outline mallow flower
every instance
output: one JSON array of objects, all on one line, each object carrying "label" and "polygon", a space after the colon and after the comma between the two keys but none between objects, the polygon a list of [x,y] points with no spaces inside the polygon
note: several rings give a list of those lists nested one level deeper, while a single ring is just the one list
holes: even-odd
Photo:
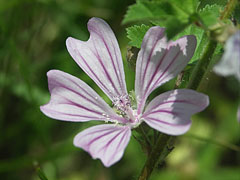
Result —
[{"label": "mallow flower", "polygon": [[[240,30],[239,30],[229,38],[228,39],[225,44],[224,49],[225,51],[220,61],[213,69],[216,74],[224,76],[229,76],[233,75],[240,83]],[[240,105],[238,106],[237,115],[237,119],[240,124]]]},{"label": "mallow flower", "polygon": [[90,37],[88,41],[84,42],[70,37],[66,40],[67,49],[72,57],[83,70],[101,89],[112,101],[113,109],[89,86],[81,80],[67,73],[57,70],[51,70],[47,73],[48,79],[49,90],[51,94],[51,98],[48,104],[41,106],[41,111],[46,115],[52,118],[65,121],[82,122],[93,120],[106,122],[105,124],[97,125],[84,130],[75,136],[74,141],[74,145],[83,149],[89,153],[94,159],[99,158],[107,168],[120,160],[129,141],[131,136],[131,130],[139,126],[142,122],[159,131],[171,135],[180,135],[188,131],[191,125],[190,116],[201,111],[207,107],[209,103],[208,96],[189,89],[177,89],[166,92],[156,97],[151,102],[145,103],[151,92],[164,83],[175,77],[180,72],[181,72],[193,55],[196,45],[196,38],[191,35],[183,37],[175,41],[168,42],[164,34],[165,29],[158,26],[150,28],[146,34],[143,40],[136,64],[135,91],[137,106],[133,106],[127,91],[122,59],[119,46],[115,36],[108,24],[104,20],[97,18],[91,18],[88,23],[88,29],[90,33]]},{"label": "mallow flower", "polygon": [[219,75],[226,76],[234,75],[238,80],[240,83],[240,30],[239,30],[229,38],[228,39],[224,47],[225,52],[224,53],[220,61],[214,68],[213,71]]}]

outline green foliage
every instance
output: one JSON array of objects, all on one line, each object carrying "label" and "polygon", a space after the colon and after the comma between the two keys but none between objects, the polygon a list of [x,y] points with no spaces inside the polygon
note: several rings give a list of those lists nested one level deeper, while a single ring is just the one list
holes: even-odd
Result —
[{"label": "green foliage", "polygon": [[142,41],[146,32],[147,32],[150,27],[143,24],[141,26],[135,25],[130,27],[126,29],[127,31],[127,36],[130,40],[129,44],[130,46],[134,46],[138,48],[140,48],[142,43]]},{"label": "green foliage", "polygon": [[188,0],[184,1],[184,5],[183,7],[183,2],[180,0],[164,0],[162,1],[137,1],[137,3],[129,7],[129,8],[124,18],[123,23],[127,23],[137,21],[143,21],[150,20],[156,25],[160,25],[164,27],[166,27],[166,32],[168,39],[172,39],[175,35],[183,30],[196,19],[195,10],[196,12],[198,1],[196,0]]},{"label": "green foliage", "polygon": [[203,8],[207,5],[216,5],[225,6],[228,1],[229,0],[200,0],[199,2],[198,9],[202,9]]},{"label": "green foliage", "polygon": [[203,9],[202,8],[199,12],[200,17],[203,24],[207,27],[209,27],[217,23],[218,23],[218,19],[220,15],[220,11],[222,10],[222,6],[214,4],[215,5],[206,5]]},{"label": "green foliage", "polygon": [[[128,23],[136,21],[151,21],[154,25],[158,25],[166,28],[166,32],[168,39],[171,39],[190,25],[194,23],[199,22],[203,25],[206,30],[211,26],[212,26],[218,22],[218,18],[223,6],[215,4],[211,5],[207,4],[202,8],[198,11],[197,11],[199,3],[197,0],[184,0],[186,1],[178,0],[172,0],[168,1],[162,0],[160,1],[137,1],[137,3],[129,7],[129,8],[124,18],[123,23]],[[142,39],[139,37],[139,41]]]},{"label": "green foliage", "polygon": [[41,180],[48,180],[48,179],[45,174],[41,169],[40,167],[36,167],[38,168],[36,170],[38,175]]},{"label": "green foliage", "polygon": [[135,21],[144,20],[152,20],[156,19],[165,21],[167,17],[168,18],[172,16],[176,16],[177,17],[183,21],[187,21],[187,20],[189,16],[190,15],[195,12],[197,4],[197,0],[186,0],[186,2],[184,2],[184,6],[183,7],[183,2],[180,0],[163,0],[161,1],[137,1],[137,3],[131,6],[129,6],[128,10],[124,18],[123,23],[127,23]]}]

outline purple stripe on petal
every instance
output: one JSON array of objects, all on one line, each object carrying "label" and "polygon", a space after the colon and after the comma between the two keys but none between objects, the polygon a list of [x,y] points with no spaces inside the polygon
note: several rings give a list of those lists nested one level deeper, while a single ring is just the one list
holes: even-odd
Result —
[{"label": "purple stripe on petal", "polygon": [[[159,42],[159,38],[160,39],[163,37],[164,29],[161,28],[156,37],[154,38],[156,38],[154,44],[153,42],[153,46],[148,56],[146,67],[144,68],[144,72],[142,76],[142,82],[144,82],[146,76],[146,72],[149,66],[149,64],[151,60],[153,53],[154,49],[155,49],[158,42]],[[141,56],[144,57],[144,56],[145,55]],[[144,52],[145,54],[145,51]]]},{"label": "purple stripe on petal", "polygon": [[[58,116],[59,117],[59,121],[60,120],[64,119],[67,120],[69,116],[70,117],[72,118],[68,121],[73,121],[73,119],[76,119],[77,122],[79,119],[82,119],[81,122],[88,121],[89,121],[88,119],[94,120],[99,119],[97,120],[103,120],[103,122],[106,118],[103,117],[102,119],[98,118],[100,117],[94,116],[90,116],[84,115],[74,114],[62,112],[57,111],[53,109],[48,108],[50,107],[44,108],[46,107],[42,106],[40,108],[42,112],[45,112],[43,113],[50,117]],[[83,119],[87,119],[88,120],[83,120]]]},{"label": "purple stripe on petal", "polygon": [[[154,67],[156,69],[152,72],[154,72],[151,77],[149,81],[146,82],[146,84],[147,84],[145,89],[147,90],[144,93],[139,105],[138,110],[139,114],[142,110],[144,105],[145,105],[144,101],[145,102],[149,94],[156,88],[157,84],[157,81],[159,80],[155,81],[152,80],[156,77],[157,72],[158,74],[159,68],[161,65],[163,61],[165,56],[167,55],[168,51],[166,50],[163,55],[160,59],[158,65]],[[152,83],[154,82],[154,85],[151,85]],[[159,79],[163,76],[161,74],[161,77]],[[151,86],[151,87],[150,89],[150,84]]]},{"label": "purple stripe on petal", "polygon": [[137,110],[138,114],[141,114],[144,108],[147,98],[152,91],[167,81],[175,77],[186,65],[191,58],[194,52],[196,45],[196,38],[193,36],[185,36],[174,42],[167,42],[167,40],[164,36],[164,30],[159,27],[152,27],[146,34],[144,38],[142,46],[137,59],[136,69],[135,88],[138,105],[138,109]]},{"label": "purple stripe on petal", "polygon": [[48,116],[55,119],[69,121],[77,121],[102,120],[114,121],[116,120],[121,123],[125,123],[127,120],[117,115],[101,97],[92,89],[85,83],[79,79],[66,73],[57,70],[53,70],[48,72],[48,77],[49,87],[51,94],[51,98],[48,104],[41,107],[42,112]]},{"label": "purple stripe on petal", "polygon": [[88,23],[88,29],[90,33],[90,39],[86,42],[80,41],[72,38],[68,38],[66,42],[67,46],[69,52],[73,58],[77,63],[95,82],[108,96],[112,101],[116,97],[127,94],[123,64],[119,47],[116,39],[110,27],[102,20],[98,18],[91,18]]},{"label": "purple stripe on petal", "polygon": [[131,131],[129,127],[125,126],[119,126],[108,124],[106,125],[99,125],[88,128],[76,135],[74,139],[74,145],[81,148],[90,153],[90,154],[94,159],[98,158],[103,162],[104,166],[108,167],[120,160],[127,145],[130,139],[131,133]]},{"label": "purple stripe on petal", "polygon": [[[161,79],[168,71],[172,64],[176,61],[178,56],[180,55],[180,51],[179,51],[169,64],[162,74],[160,76],[152,86],[152,87],[149,92],[150,95],[150,91],[151,92],[155,89],[156,89],[157,86],[161,80]],[[155,76],[157,72],[153,74],[155,75],[153,76]],[[164,55],[163,59],[165,57]],[[160,63],[159,67],[161,65]]]},{"label": "purple stripe on petal", "polygon": [[173,135],[179,135],[184,133],[190,128],[191,122],[190,118],[194,114],[203,110],[208,106],[209,102],[208,96],[189,89],[179,89],[175,90],[169,91],[158,96],[153,99],[147,106],[142,116],[142,117],[147,124],[158,131]]},{"label": "purple stripe on petal", "polygon": [[[102,61],[102,60],[99,55],[96,47],[94,41],[93,43],[95,50],[95,51],[97,54],[95,55],[98,60],[99,61],[102,68],[104,72],[104,75],[105,73],[107,79],[111,84],[114,89],[114,90],[119,97],[121,95],[115,85],[111,77],[110,76],[109,72],[107,71],[105,66]],[[115,68],[114,69],[114,70],[116,74]],[[114,64],[112,65],[115,67]],[[94,51],[93,54],[95,54]]]},{"label": "purple stripe on petal", "polygon": [[[76,51],[76,55],[77,53],[79,57],[81,57],[83,64],[86,66],[87,70],[88,71],[85,71],[86,74],[93,79],[93,76],[95,80],[96,78],[96,84],[102,89],[107,89],[107,85],[106,87],[104,83],[102,83],[102,82],[96,74],[89,65],[88,63],[78,51]],[[82,64],[81,66],[80,62],[77,62],[77,63],[81,68]],[[111,94],[111,91],[108,91],[109,94]]]},{"label": "purple stripe on petal", "polygon": [[[99,149],[98,153],[100,153],[101,151],[105,151],[102,153],[106,153],[106,150],[116,138],[117,137],[121,134],[122,134],[122,131],[119,132],[109,140],[107,141],[105,145],[101,148]],[[113,132],[115,131],[111,131],[103,135],[98,137],[98,139]],[[118,143],[118,145],[116,149],[118,149],[119,145],[119,144],[121,141]],[[113,155],[115,154],[114,152]]]},{"label": "purple stripe on petal", "polygon": [[167,123],[163,121],[157,120],[157,122],[154,118],[154,120],[150,119],[144,119],[145,122],[151,127],[163,133],[175,136],[177,135],[181,135],[187,132],[189,129],[191,125],[191,121],[186,122],[181,124],[173,124]]},{"label": "purple stripe on petal", "polygon": [[[106,42],[104,38],[96,31],[94,31],[102,40],[104,44],[104,45],[106,48],[110,57],[111,61],[112,62],[115,73],[116,74],[118,74],[117,69],[121,69],[121,67],[119,63],[119,60],[118,60],[115,62],[109,49],[109,47]],[[125,75],[121,73],[123,73],[122,71],[118,71],[120,72],[120,76],[119,75],[117,76],[118,82],[121,86],[121,88],[124,92],[125,87],[124,86],[125,83],[122,78],[119,77],[124,76]],[[114,53],[116,58],[118,59],[117,52],[116,54],[116,49],[112,40],[111,39],[111,44],[114,49]],[[115,64],[115,63],[117,63],[117,68]]]}]

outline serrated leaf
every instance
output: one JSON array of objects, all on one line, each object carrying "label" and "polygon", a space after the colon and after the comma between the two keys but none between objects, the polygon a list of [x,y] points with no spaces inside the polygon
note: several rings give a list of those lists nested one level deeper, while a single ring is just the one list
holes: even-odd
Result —
[{"label": "serrated leaf", "polygon": [[207,5],[202,9],[199,11],[199,15],[201,19],[203,24],[207,27],[209,27],[217,23],[218,21],[218,19],[220,15],[220,13],[222,6],[215,4],[213,5]]},{"label": "serrated leaf", "polygon": [[[182,3],[181,2],[181,7],[175,3],[176,2],[172,0],[170,1],[164,0],[162,1],[137,1],[137,3],[133,5],[129,6],[128,10],[124,18],[123,23],[124,24],[135,21],[146,20],[160,20],[168,18],[173,16],[177,17],[183,21],[187,20],[189,15],[187,11],[182,7]],[[197,1],[195,0],[185,0],[188,1]]]},{"label": "serrated leaf", "polygon": [[207,5],[212,5],[217,4],[215,5],[225,6],[228,1],[229,0],[209,0],[211,1],[207,0],[200,0],[199,3],[199,4],[198,8],[201,9],[205,7]]},{"label": "serrated leaf", "polygon": [[145,34],[148,30],[150,27],[143,24],[141,26],[135,25],[126,29],[127,31],[127,36],[130,40],[129,45],[139,48],[141,47],[141,44]]}]

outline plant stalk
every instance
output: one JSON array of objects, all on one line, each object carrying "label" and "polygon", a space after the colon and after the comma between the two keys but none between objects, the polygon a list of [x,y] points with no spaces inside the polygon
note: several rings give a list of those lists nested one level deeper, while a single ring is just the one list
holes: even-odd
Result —
[{"label": "plant stalk", "polygon": [[217,42],[213,40],[210,40],[207,45],[202,56],[198,62],[191,75],[190,80],[187,86],[188,90],[189,89],[197,90],[207,70],[213,55],[215,50],[217,46]]},{"label": "plant stalk", "polygon": [[222,20],[228,18],[231,14],[235,8],[238,2],[238,0],[229,0],[225,7],[220,16],[220,20]]},{"label": "plant stalk", "polygon": [[164,134],[160,134],[149,156],[148,157],[146,162],[142,170],[139,180],[145,180],[149,179],[149,178],[157,164],[161,164],[169,153],[171,152],[173,148],[173,144],[172,141],[174,137]]}]

